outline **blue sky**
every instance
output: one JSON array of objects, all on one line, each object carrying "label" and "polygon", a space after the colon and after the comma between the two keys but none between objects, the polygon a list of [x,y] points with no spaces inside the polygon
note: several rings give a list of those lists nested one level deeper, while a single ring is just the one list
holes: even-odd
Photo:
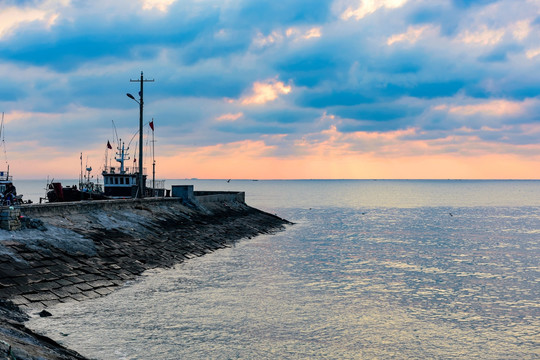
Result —
[{"label": "blue sky", "polygon": [[5,141],[7,158],[14,174],[24,178],[77,177],[80,151],[96,169],[104,162],[105,143],[112,138],[112,120],[121,138],[130,139],[138,128],[138,106],[124,94],[138,92],[137,84],[129,82],[143,74],[156,82],[145,84],[145,119],[154,118],[157,162],[162,177],[253,178],[540,178],[540,0],[319,0],[260,1],[170,0],[90,1],[70,0],[1,1],[0,10],[0,111],[5,112]]}]

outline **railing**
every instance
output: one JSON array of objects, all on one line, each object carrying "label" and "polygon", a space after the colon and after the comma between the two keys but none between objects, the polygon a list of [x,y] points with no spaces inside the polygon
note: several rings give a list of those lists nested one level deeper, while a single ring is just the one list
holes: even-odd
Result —
[{"label": "railing", "polygon": [[6,171],[0,171],[0,180],[3,181],[12,181],[13,177],[12,176],[8,176],[8,172]]},{"label": "railing", "polygon": [[[164,189],[165,187],[165,180],[155,180],[155,189]],[[152,188],[153,183],[152,179],[148,179],[147,177],[146,183],[146,187],[148,188]]]},{"label": "railing", "polygon": [[[108,173],[116,174],[120,174],[120,167],[116,166],[105,166],[103,172]],[[136,174],[139,172],[139,168],[134,166],[135,167],[124,167],[124,174]],[[147,169],[143,167],[143,175],[147,175]]]}]

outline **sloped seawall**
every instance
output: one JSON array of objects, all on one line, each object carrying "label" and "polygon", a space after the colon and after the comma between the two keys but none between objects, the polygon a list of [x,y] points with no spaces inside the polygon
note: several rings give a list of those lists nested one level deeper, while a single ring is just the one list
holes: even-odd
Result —
[{"label": "sloped seawall", "polygon": [[[170,267],[188,259],[229,246],[240,239],[281,230],[288,221],[246,205],[237,195],[223,196],[215,194],[200,194],[200,201],[186,202],[178,198],[157,198],[134,200],[97,201],[63,204],[50,204],[21,207],[23,229],[16,231],[0,230],[0,299],[9,301],[24,310],[34,312],[46,309],[60,302],[80,301],[106,295],[128,280],[133,279],[148,269],[159,267]],[[17,359],[44,351],[46,346],[29,347],[30,341],[22,341],[20,336],[11,336],[14,330],[9,321],[21,324],[20,319],[12,320],[7,314],[3,319],[0,310],[0,358],[5,347],[9,344],[19,353]],[[42,355],[46,358],[78,358],[68,356]]]}]

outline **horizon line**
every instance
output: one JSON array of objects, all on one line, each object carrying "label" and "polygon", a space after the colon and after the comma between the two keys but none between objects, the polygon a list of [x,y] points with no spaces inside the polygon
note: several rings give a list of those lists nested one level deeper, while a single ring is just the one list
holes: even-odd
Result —
[{"label": "horizon line", "polygon": [[[158,180],[173,181],[171,180],[192,181],[201,181],[199,180],[208,181],[540,181],[540,178],[280,178],[273,178],[269,179],[259,178],[195,178],[161,178]],[[20,178],[15,181],[37,181],[46,180],[48,179],[36,178]],[[66,180],[73,181],[79,181],[79,178],[58,178],[58,181]]]}]

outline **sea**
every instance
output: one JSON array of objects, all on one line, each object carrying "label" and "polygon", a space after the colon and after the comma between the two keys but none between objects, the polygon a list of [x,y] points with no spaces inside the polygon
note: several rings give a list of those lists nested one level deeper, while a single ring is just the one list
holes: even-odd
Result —
[{"label": "sea", "polygon": [[171,269],[152,270],[105,297],[84,302],[61,304],[50,309],[53,317],[41,318],[33,314],[29,327],[92,359],[464,359],[540,359],[540,181],[398,180],[167,180],[166,185],[194,184],[196,190],[245,190],[247,204],[292,221],[283,232],[238,241],[234,246],[189,260]]}]

